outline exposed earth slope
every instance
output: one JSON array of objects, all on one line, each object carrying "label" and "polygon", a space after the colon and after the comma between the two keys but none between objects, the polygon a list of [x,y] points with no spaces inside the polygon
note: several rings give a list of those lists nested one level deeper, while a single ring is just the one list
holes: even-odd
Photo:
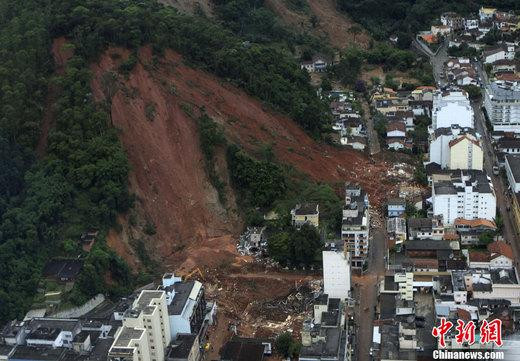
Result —
[{"label": "exposed earth slope", "polygon": [[[219,257],[205,258],[203,248],[210,239],[218,238],[228,245],[232,236],[236,236],[241,226],[233,201],[225,208],[219,203],[217,193],[209,181],[205,171],[202,153],[199,146],[196,123],[190,113],[196,114],[198,108],[204,108],[206,112],[222,125],[228,139],[241,145],[251,152],[266,144],[271,144],[278,159],[294,167],[317,181],[336,183],[352,180],[361,182],[370,193],[375,204],[379,204],[383,195],[378,191],[384,166],[355,151],[319,144],[302,131],[292,120],[271,110],[242,91],[203,71],[186,66],[178,54],[168,51],[164,57],[153,64],[150,48],[140,50],[138,63],[126,79],[120,74],[116,90],[112,89],[111,113],[114,126],[120,130],[120,136],[132,166],[131,187],[150,222],[155,225],[155,243],[151,246],[163,260],[185,260],[185,251],[195,247],[202,263],[217,263]],[[92,65],[94,77],[92,86],[96,100],[105,100],[107,72],[117,72],[118,65],[129,53],[120,49],[111,49],[105,53],[97,64]],[[215,244],[208,251],[215,252],[227,246]]]}]

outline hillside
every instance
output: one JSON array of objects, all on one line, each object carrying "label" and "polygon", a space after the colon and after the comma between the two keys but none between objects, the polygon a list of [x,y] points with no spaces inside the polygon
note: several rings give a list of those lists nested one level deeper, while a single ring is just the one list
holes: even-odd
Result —
[{"label": "hillside", "polygon": [[371,39],[370,35],[358,24],[346,15],[341,13],[336,9],[334,0],[307,0],[308,6],[302,11],[290,8],[287,4],[287,1],[267,0],[265,2],[266,6],[272,10],[290,27],[304,32],[308,32],[320,38],[325,38],[334,48],[341,49],[355,44],[363,48],[367,48]]},{"label": "hillside", "polygon": [[[227,249],[232,239],[236,239],[241,226],[233,201],[227,208],[222,206],[204,171],[202,154],[197,139],[196,124],[192,116],[202,108],[222,126],[228,139],[254,154],[262,145],[271,144],[277,157],[281,162],[289,164],[315,180],[334,184],[348,180],[359,181],[366,187],[376,205],[381,204],[380,180],[387,167],[381,162],[373,164],[362,154],[351,150],[337,148],[317,143],[290,119],[274,112],[240,90],[205,72],[186,66],[179,54],[168,50],[155,66],[151,65],[152,56],[149,48],[143,48],[139,53],[139,61],[127,78],[118,76],[119,87],[112,98],[111,115],[127,153],[131,167],[130,188],[138,196],[139,204],[156,227],[153,244],[149,245],[163,261],[177,261],[197,252],[199,261],[215,266],[219,257],[208,259],[201,250],[212,239],[219,237],[224,244],[211,249],[218,254],[218,248]],[[94,75],[92,86],[97,101],[105,98],[102,85],[104,74],[115,71],[129,52],[113,48],[106,52],[92,68]],[[147,119],[145,107],[153,103],[156,111],[153,120]],[[225,168],[225,161],[218,168]]]}]

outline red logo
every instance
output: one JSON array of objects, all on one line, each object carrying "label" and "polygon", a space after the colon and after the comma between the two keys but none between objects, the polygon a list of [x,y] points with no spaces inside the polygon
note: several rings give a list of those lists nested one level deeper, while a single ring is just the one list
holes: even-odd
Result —
[{"label": "red logo", "polygon": [[[493,342],[499,347],[503,345],[503,342],[501,336],[502,322],[499,318],[491,321],[483,320],[480,329],[480,343],[485,344]],[[461,320],[457,320],[455,342],[459,345],[463,345],[466,341],[469,346],[475,343],[475,335],[476,327],[474,321],[469,321],[466,323]],[[448,321],[444,318],[440,318],[440,326],[432,328],[432,335],[439,339],[439,345],[442,349],[446,347],[445,336],[453,326],[452,322]]]},{"label": "red logo", "polygon": [[470,321],[465,324],[462,320],[457,320],[457,324],[456,329],[457,332],[456,339],[457,344],[462,345],[466,340],[470,346],[471,345],[475,343],[475,325],[473,321]]},{"label": "red logo", "polygon": [[439,345],[443,348],[445,348],[445,341],[444,337],[447,332],[453,327],[453,323],[449,321],[446,321],[445,317],[440,319],[441,323],[440,326],[432,328],[432,334],[433,336],[438,338],[439,340]]},{"label": "red logo", "polygon": [[495,319],[491,321],[484,320],[480,328],[481,338],[480,342],[483,344],[493,342],[499,347],[503,344],[501,336],[502,322],[500,319]]}]

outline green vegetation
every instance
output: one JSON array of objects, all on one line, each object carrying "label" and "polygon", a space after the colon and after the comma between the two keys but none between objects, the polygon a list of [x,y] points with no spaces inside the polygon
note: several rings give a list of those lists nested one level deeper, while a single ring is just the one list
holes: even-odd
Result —
[{"label": "green vegetation", "polygon": [[459,1],[451,0],[400,0],[396,1],[392,0],[361,0],[357,1],[345,0],[338,0],[337,4],[340,9],[348,13],[372,33],[375,38],[380,40],[387,39],[391,34],[397,34],[400,38],[403,33],[414,36],[420,30],[424,30],[429,28],[430,23],[444,12],[449,11],[454,11],[464,14],[478,10],[479,6],[476,1],[470,0]]},{"label": "green vegetation", "polygon": [[452,57],[464,57],[471,58],[475,57],[479,54],[478,53],[476,49],[472,47],[469,47],[467,43],[464,43],[459,46],[452,46],[448,48],[448,55]]},{"label": "green vegetation", "polygon": [[298,355],[300,351],[301,345],[298,341],[294,340],[290,332],[284,332],[277,337],[275,341],[275,345],[276,352],[285,358],[294,357]]},{"label": "green vegetation", "polygon": [[217,191],[220,203],[224,205],[226,204],[226,197],[224,188],[225,184],[218,175],[215,166],[215,148],[219,146],[226,146],[226,140],[222,131],[216,123],[207,115],[204,114],[197,119],[200,146],[205,158],[205,167],[210,181]]},{"label": "green vegetation", "polygon": [[230,175],[233,184],[241,196],[243,202],[246,207],[268,207],[284,196],[287,186],[282,168],[276,164],[269,161],[257,160],[248,155],[235,145],[229,145],[227,152],[227,158]]},{"label": "green vegetation", "polygon": [[[359,78],[364,64],[381,66],[385,72],[389,72],[393,70],[397,70],[405,72],[410,71],[410,75],[415,78],[423,85],[427,85],[434,84],[433,71],[427,61],[417,61],[415,54],[408,50],[401,50],[383,42],[379,42],[366,51],[356,47],[348,47],[341,55],[341,60],[333,69],[333,75],[345,85],[355,86]],[[397,89],[400,85],[387,74],[386,82],[390,83],[384,85]]]},{"label": "green vegetation", "polygon": [[463,89],[468,93],[469,99],[474,100],[479,98],[483,95],[482,94],[480,87],[476,85],[468,85],[463,87]]},{"label": "green vegetation", "polygon": [[312,225],[305,224],[298,230],[291,226],[285,228],[282,232],[276,233],[269,237],[268,242],[268,251],[270,256],[276,261],[283,265],[288,265],[294,267],[302,267],[319,266],[321,262],[321,250],[323,246],[321,242],[320,237],[317,231]]}]

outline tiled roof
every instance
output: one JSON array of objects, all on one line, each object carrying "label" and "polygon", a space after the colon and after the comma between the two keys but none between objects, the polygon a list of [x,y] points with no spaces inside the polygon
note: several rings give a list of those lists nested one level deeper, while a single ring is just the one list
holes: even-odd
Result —
[{"label": "tiled roof", "polygon": [[495,253],[506,256],[510,259],[514,259],[512,247],[503,241],[494,241],[487,246],[489,252],[494,253]]}]

